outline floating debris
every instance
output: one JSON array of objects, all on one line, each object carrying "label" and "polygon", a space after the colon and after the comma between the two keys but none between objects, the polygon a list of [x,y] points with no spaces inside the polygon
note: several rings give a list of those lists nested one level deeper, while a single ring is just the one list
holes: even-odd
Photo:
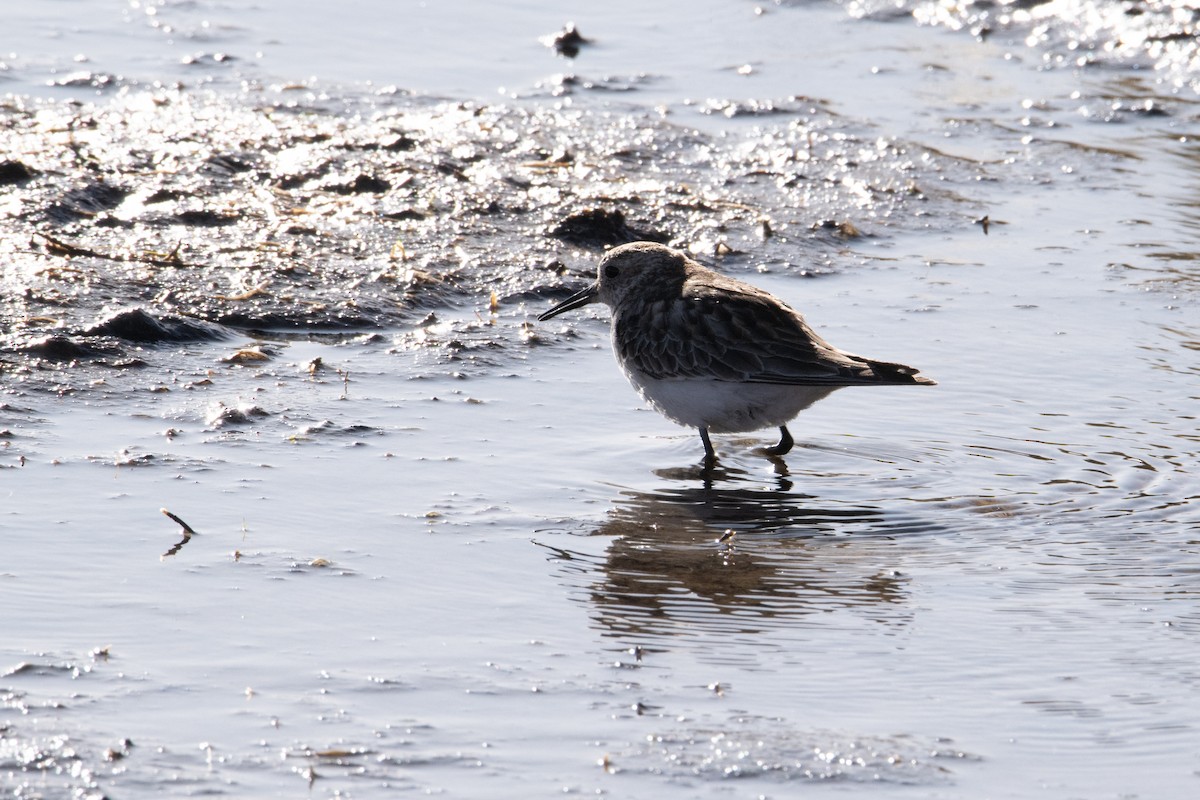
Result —
[{"label": "floating debris", "polygon": [[186,545],[195,534],[196,536],[196,531],[179,517],[165,508],[161,508],[160,512],[182,527],[182,539],[163,554],[160,558],[164,559],[178,553],[184,545]]},{"label": "floating debris", "polygon": [[583,45],[589,44],[590,40],[582,36],[573,22],[568,22],[561,31],[541,37],[540,41],[548,47],[552,48],[560,55],[567,58],[575,58]]}]

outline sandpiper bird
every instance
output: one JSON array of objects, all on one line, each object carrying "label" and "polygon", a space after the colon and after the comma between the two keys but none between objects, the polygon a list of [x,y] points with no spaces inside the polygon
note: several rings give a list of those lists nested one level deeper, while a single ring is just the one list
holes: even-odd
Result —
[{"label": "sandpiper bird", "polygon": [[763,290],[705,268],[682,253],[656,243],[636,242],[612,248],[599,262],[596,282],[537,317],[541,322],[596,301],[612,309],[612,339],[614,354],[630,382],[650,405],[675,423],[700,430],[707,464],[716,460],[709,433],[741,432],[779,426],[781,441],[764,451],[773,457],[787,454],[794,444],[786,423],[802,411],[841,387],[863,385],[935,385],[913,367],[865,358],[842,351],[822,339],[796,311]]}]

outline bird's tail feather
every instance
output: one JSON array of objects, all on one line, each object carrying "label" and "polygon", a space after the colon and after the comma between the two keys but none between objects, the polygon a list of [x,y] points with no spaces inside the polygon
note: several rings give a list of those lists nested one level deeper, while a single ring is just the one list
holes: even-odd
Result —
[{"label": "bird's tail feather", "polygon": [[868,362],[876,376],[884,383],[927,385],[936,385],[936,381],[927,377],[919,375],[919,370],[909,366],[897,363],[869,360]]}]

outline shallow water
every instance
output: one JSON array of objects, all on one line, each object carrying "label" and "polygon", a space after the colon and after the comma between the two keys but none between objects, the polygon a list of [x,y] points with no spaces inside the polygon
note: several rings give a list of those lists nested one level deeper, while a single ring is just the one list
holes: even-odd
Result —
[{"label": "shallow water", "polygon": [[[407,8],[424,41],[474,47],[402,48],[350,15],[313,49],[312,9],[237,11],[203,3],[39,5],[25,24],[35,32],[46,7],[76,14],[74,30],[46,35],[46,48],[6,60],[23,162],[62,165],[0,195],[8,225],[0,410],[0,604],[4,609],[0,785],[16,796],[536,796],[600,793],[618,797],[1188,797],[1198,784],[1200,573],[1198,450],[1195,97],[1170,72],[1117,61],[1094,68],[1053,67],[1054,40],[1033,47],[817,5],[669,7],[575,15],[590,44],[570,63],[536,41],[572,16],[524,5],[492,20],[486,36],[430,9]],[[19,131],[57,119],[96,118],[90,143],[120,142],[121,108],[141,109],[144,132],[200,109],[216,144],[244,135],[274,82],[305,82],[286,132],[320,131],[352,144],[400,119],[424,135],[402,166],[437,191],[422,162],[477,141],[461,107],[376,89],[385,84],[469,101],[466,114],[517,136],[538,134],[598,159],[609,142],[643,145],[636,159],[579,177],[575,190],[590,203],[608,194],[636,223],[670,226],[706,260],[787,298],[839,347],[918,365],[939,387],[839,392],[796,420],[797,449],[781,465],[753,453],[769,434],[716,437],[721,467],[704,474],[698,437],[645,410],[612,363],[603,310],[531,327],[531,318],[582,280],[600,248],[546,236],[573,205],[532,184],[530,210],[493,223],[471,203],[471,187],[499,192],[518,146],[474,159],[444,208],[401,234],[427,273],[454,257],[455,280],[429,298],[382,274],[397,270],[385,214],[408,202],[397,189],[332,206],[319,189],[272,189],[253,214],[283,214],[303,191],[330,212],[298,252],[312,278],[275,269],[285,250],[219,259],[221,237],[238,244],[265,223],[252,214],[227,227],[173,226],[195,263],[190,270],[55,253],[36,233],[114,253],[125,236],[158,245],[155,211],[126,205],[57,223],[36,207],[84,169]],[[113,305],[219,327],[217,333],[152,344],[94,332]],[[749,176],[755,160],[812,138],[814,187]],[[672,192],[686,182],[709,201],[726,190],[754,209],[721,217],[672,211]],[[42,86],[84,49],[90,71],[124,76],[110,85]],[[57,360],[35,345],[49,331],[90,352]],[[329,295],[354,301],[355,315],[301,312]],[[400,169],[373,150],[347,148],[349,163]],[[151,86],[200,73],[211,94]],[[894,172],[921,189],[909,195],[877,191]],[[562,69],[619,93],[551,79]],[[266,275],[271,291],[242,301],[235,296]],[[437,69],[394,72],[420,54]],[[238,173],[211,184],[238,197]],[[848,237],[827,223],[850,221],[866,235]],[[660,173],[626,192],[639,168]],[[564,269],[521,269],[556,257]],[[238,56],[179,61],[194,51]],[[161,507],[196,529],[187,538]],[[145,288],[171,280],[174,298]],[[763,241],[759,212],[778,229]]]}]

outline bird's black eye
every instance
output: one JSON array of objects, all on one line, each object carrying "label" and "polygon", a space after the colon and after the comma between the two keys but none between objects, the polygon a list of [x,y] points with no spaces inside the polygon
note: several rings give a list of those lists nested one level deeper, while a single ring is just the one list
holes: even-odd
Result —
[{"label": "bird's black eye", "polygon": [[604,272],[606,277],[610,279],[616,278],[619,273],[619,269],[613,265],[606,265]]}]

